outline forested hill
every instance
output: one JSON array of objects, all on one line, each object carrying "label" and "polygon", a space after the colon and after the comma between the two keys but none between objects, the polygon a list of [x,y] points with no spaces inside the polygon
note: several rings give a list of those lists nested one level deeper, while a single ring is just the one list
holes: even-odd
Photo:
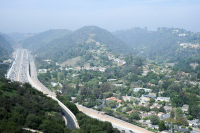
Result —
[{"label": "forested hill", "polygon": [[145,29],[137,28],[135,28],[113,32],[114,35],[126,43],[130,46],[139,50],[142,56],[145,57],[153,59],[158,58],[167,59],[173,61],[179,59],[177,58],[182,58],[190,56],[192,56],[196,53],[193,51],[191,51],[187,49],[183,49],[180,47],[180,43],[190,43],[194,44],[199,43],[200,38],[198,34],[187,31],[183,29],[173,28],[167,28],[163,27],[165,28],[160,28],[159,27],[157,31],[149,31]]},{"label": "forested hill", "polygon": [[52,41],[35,50],[34,53],[44,58],[48,59],[52,59],[52,60],[61,62],[65,61],[73,56],[82,56],[85,52],[85,50],[88,50],[90,46],[95,45],[97,41],[98,42],[106,45],[104,46],[115,52],[122,53],[127,53],[135,51],[131,48],[131,47],[127,45],[122,41],[113,35],[109,32],[105,30],[95,26],[87,26],[82,28],[81,28],[66,36]]},{"label": "forested hill", "polygon": [[8,59],[13,51],[12,45],[1,35],[0,36],[0,62],[3,60]]},{"label": "forested hill", "polygon": [[40,33],[37,34],[27,38],[22,42],[22,47],[28,49],[32,50],[30,51],[35,50],[48,43],[55,39],[57,39],[67,35],[71,33],[71,31],[66,29],[59,29],[57,30],[50,30]]},{"label": "forested hill", "polygon": [[2,35],[11,45],[15,45],[16,44],[12,37],[9,36],[9,35],[2,33],[0,33],[0,35]]}]

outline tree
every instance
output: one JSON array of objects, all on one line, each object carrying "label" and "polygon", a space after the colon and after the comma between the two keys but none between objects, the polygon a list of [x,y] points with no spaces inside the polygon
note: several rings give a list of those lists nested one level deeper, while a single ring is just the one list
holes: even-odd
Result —
[{"label": "tree", "polygon": [[112,108],[116,107],[117,103],[116,101],[112,100],[111,100],[107,102],[107,105]]},{"label": "tree", "polygon": [[162,107],[160,107],[159,112],[161,112],[166,113],[165,109]]},{"label": "tree", "polygon": [[97,88],[94,88],[93,90],[93,94],[97,97],[95,98],[100,98],[101,94],[101,89]]},{"label": "tree", "polygon": [[183,113],[181,109],[182,108],[176,108],[175,112],[175,116],[178,117],[183,117]]},{"label": "tree", "polygon": [[135,113],[131,113],[129,117],[129,118],[132,122],[133,119],[139,120],[140,119],[139,115]]},{"label": "tree", "polygon": [[105,107],[104,106],[103,111],[110,115],[113,115],[114,110],[113,110],[109,107]]},{"label": "tree", "polygon": [[83,87],[82,89],[81,87],[80,94],[80,95],[87,96],[91,94],[91,89],[88,87]]},{"label": "tree", "polygon": [[159,127],[159,131],[162,131],[166,129],[165,122],[164,121],[160,121],[158,125]]},{"label": "tree", "polygon": [[173,108],[170,113],[170,118],[174,119],[175,115]]},{"label": "tree", "polygon": [[110,84],[108,83],[103,83],[100,88],[102,93],[109,91],[111,88]]},{"label": "tree", "polygon": [[159,122],[159,117],[155,115],[151,115],[150,118],[150,122],[151,120],[152,125],[157,125]]},{"label": "tree", "polygon": [[200,71],[198,71],[197,74],[197,78],[200,79]]}]

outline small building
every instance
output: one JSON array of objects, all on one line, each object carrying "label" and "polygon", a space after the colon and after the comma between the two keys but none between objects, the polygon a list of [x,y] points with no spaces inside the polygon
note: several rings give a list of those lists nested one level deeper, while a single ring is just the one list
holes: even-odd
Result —
[{"label": "small building", "polygon": [[198,119],[194,119],[196,120],[188,120],[189,126],[197,127],[200,126],[200,120]]},{"label": "small building", "polygon": [[125,101],[130,101],[130,97],[132,96],[127,96],[127,93],[126,96],[122,96],[122,99]]},{"label": "small building", "polygon": [[169,113],[162,115],[160,119],[163,120],[170,118],[170,113]]},{"label": "small building", "polygon": [[185,105],[182,106],[181,109],[183,112],[187,112],[189,108],[189,106],[185,104]]},{"label": "small building", "polygon": [[157,103],[153,103],[152,107],[151,105],[150,108],[150,109],[155,108],[155,107],[159,109],[159,108],[163,106]]},{"label": "small building", "polygon": [[57,84],[58,86],[58,83],[52,82],[51,83],[51,84],[54,88]]},{"label": "small building", "polygon": [[111,98],[106,98],[106,100],[113,100],[117,102],[117,103],[121,103],[121,100],[117,99],[115,98],[117,97],[109,97]]},{"label": "small building", "polygon": [[47,73],[47,69],[40,69],[39,68],[38,73]]},{"label": "small building", "polygon": [[165,111],[169,112],[170,110],[171,112],[172,108],[171,106],[164,106],[163,109],[164,107]]},{"label": "small building", "polygon": [[106,68],[101,67],[100,66],[99,71],[104,72],[105,72]]},{"label": "small building", "polygon": [[152,90],[153,89],[141,88],[133,88],[133,91],[136,92],[142,89],[146,92],[151,92]]},{"label": "small building", "polygon": [[164,101],[169,102],[170,101],[170,97],[157,97],[156,101]]}]

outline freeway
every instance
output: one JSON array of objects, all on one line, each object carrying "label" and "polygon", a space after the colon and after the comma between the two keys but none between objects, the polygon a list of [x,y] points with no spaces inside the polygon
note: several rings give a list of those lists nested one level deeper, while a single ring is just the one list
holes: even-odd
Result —
[{"label": "freeway", "polygon": [[[47,88],[38,80],[37,75],[37,70],[35,66],[33,57],[31,55],[27,50],[23,49],[16,49],[15,54],[13,54],[15,59],[12,64],[11,68],[9,69],[6,77],[10,79],[12,81],[18,81],[23,83],[28,82],[35,88],[40,91],[41,91],[49,97],[50,97],[58,102],[63,111],[63,114],[67,121],[66,124],[67,127],[71,129],[79,128],[79,126],[75,116],[74,115],[65,105],[56,98],[54,93],[52,92]],[[30,67],[30,72],[29,70]]]},{"label": "freeway", "polygon": [[122,131],[123,130],[128,133],[130,129],[131,130],[132,130],[133,133],[152,133],[152,132],[147,130],[134,125],[129,123],[116,118],[112,117],[108,115],[103,115],[98,113],[98,111],[88,108],[85,107],[81,105],[76,104],[79,110],[83,112],[84,113],[89,116],[97,119],[103,121],[108,121],[112,123],[113,127],[117,128]]}]

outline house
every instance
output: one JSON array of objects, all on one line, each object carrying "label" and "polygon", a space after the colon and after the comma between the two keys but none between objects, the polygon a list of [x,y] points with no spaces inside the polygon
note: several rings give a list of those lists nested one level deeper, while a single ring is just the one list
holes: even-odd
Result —
[{"label": "house", "polygon": [[148,114],[155,115],[156,115],[156,112],[155,111],[151,111],[149,112],[148,113]]},{"label": "house", "polygon": [[148,127],[154,129],[158,130],[160,128],[158,127],[160,126],[156,125],[149,124]]},{"label": "house", "polygon": [[155,107],[159,109],[159,108],[163,106],[157,103],[153,103],[152,107],[151,105],[150,108],[150,109],[155,108]]},{"label": "house", "polygon": [[166,78],[171,78],[171,76],[169,75],[165,75]]},{"label": "house", "polygon": [[54,88],[57,84],[58,86],[58,83],[52,82],[51,83],[51,84]]},{"label": "house", "polygon": [[126,96],[122,96],[122,99],[125,101],[130,101],[130,97],[132,96],[127,96],[127,93]]},{"label": "house", "polygon": [[189,106],[185,104],[181,107],[181,109],[183,112],[187,112],[189,108]]},{"label": "house", "polygon": [[170,97],[157,97],[156,101],[164,101],[169,102],[170,101]]},{"label": "house", "polygon": [[121,100],[117,99],[115,98],[117,97],[109,97],[111,98],[106,98],[106,100],[113,100],[117,102],[117,103],[121,103]]},{"label": "house", "polygon": [[72,77],[74,77],[78,75],[79,74],[72,74]]},{"label": "house", "polygon": [[144,70],[142,74],[144,76],[148,75],[146,74],[151,70]]},{"label": "house", "polygon": [[105,72],[106,68],[101,67],[100,66],[99,71],[104,72]]},{"label": "house", "polygon": [[197,127],[200,126],[200,120],[198,119],[194,119],[196,120],[188,120],[189,126]]},{"label": "house", "polygon": [[81,69],[81,67],[79,66],[75,68],[75,70],[80,71]]},{"label": "house", "polygon": [[69,70],[73,70],[73,68],[67,68],[64,70],[68,71]]},{"label": "house", "polygon": [[133,91],[136,92],[142,89],[146,92],[151,92],[152,90],[153,89],[141,88],[133,88]]},{"label": "house", "polygon": [[139,117],[142,118],[149,117],[153,114],[141,113],[143,114],[139,114]]},{"label": "house", "polygon": [[75,97],[71,97],[72,101],[77,98]]},{"label": "house", "polygon": [[39,68],[38,73],[47,73],[47,69],[40,69]]},{"label": "house", "polygon": [[144,97],[156,99],[157,98],[153,95],[142,95],[142,97]]},{"label": "house", "polygon": [[164,114],[163,112],[160,112],[156,115],[161,118]]},{"label": "house", "polygon": [[136,112],[135,111],[133,108],[131,111],[125,112],[130,115],[132,112]]},{"label": "house", "polygon": [[178,34],[179,38],[181,36],[186,36],[188,34]]},{"label": "house", "polygon": [[160,119],[164,120],[170,118],[170,113],[169,113],[162,115]]},{"label": "house", "polygon": [[166,112],[167,110],[167,112],[172,110],[172,107],[170,106],[165,106],[162,108],[164,108]]},{"label": "house", "polygon": [[110,82],[118,80],[116,79],[107,79],[108,83],[110,80]]}]

